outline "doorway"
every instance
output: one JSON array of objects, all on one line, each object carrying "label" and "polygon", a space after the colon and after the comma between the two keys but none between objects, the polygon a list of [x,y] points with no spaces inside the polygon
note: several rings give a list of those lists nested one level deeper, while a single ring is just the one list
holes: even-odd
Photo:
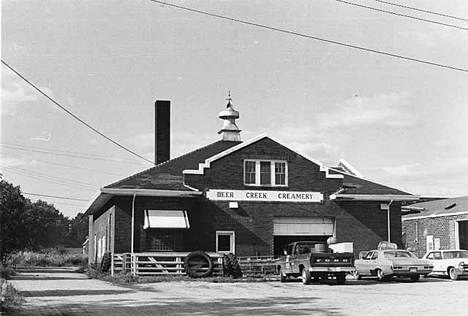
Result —
[{"label": "doorway", "polygon": [[460,249],[468,249],[468,220],[463,220],[465,221],[458,221],[458,238],[459,244],[458,242],[459,248]]}]

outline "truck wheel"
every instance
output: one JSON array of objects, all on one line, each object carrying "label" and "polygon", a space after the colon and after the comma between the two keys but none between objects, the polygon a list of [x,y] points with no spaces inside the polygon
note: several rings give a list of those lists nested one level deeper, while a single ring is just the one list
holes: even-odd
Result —
[{"label": "truck wheel", "polygon": [[378,281],[383,282],[388,280],[388,277],[384,275],[383,271],[379,269],[377,269],[376,272],[378,280]]},{"label": "truck wheel", "polygon": [[284,283],[284,281],[285,283],[287,279],[287,275],[281,270],[280,271],[280,282]]},{"label": "truck wheel", "polygon": [[309,270],[307,268],[303,268],[301,275],[302,275],[302,283],[305,285],[309,285],[311,282],[311,276]]},{"label": "truck wheel", "polygon": [[193,252],[188,254],[184,261],[184,268],[187,275],[193,278],[198,278],[207,277],[211,275],[213,271],[214,266],[210,256],[204,252]]},{"label": "truck wheel", "polygon": [[416,275],[411,275],[410,278],[411,282],[415,282],[419,281],[420,277],[420,275],[418,274]]},{"label": "truck wheel", "polygon": [[450,267],[448,271],[448,274],[451,280],[456,280],[460,277],[459,276],[457,272],[454,267]]},{"label": "truck wheel", "polygon": [[337,285],[338,284],[340,284],[341,285],[345,283],[346,279],[346,274],[344,273],[338,273],[340,274],[336,274]]}]

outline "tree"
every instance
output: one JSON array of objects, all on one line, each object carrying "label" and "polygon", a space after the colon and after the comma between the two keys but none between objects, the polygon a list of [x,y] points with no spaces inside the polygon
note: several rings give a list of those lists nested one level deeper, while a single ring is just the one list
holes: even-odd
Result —
[{"label": "tree", "polygon": [[11,252],[23,249],[27,242],[27,230],[25,220],[25,216],[27,201],[21,193],[19,185],[16,187],[4,180],[0,180],[0,253],[2,261]]},{"label": "tree", "polygon": [[85,239],[88,234],[88,216],[83,213],[78,213],[75,218],[69,220],[69,230],[67,236],[67,242],[65,245],[68,247],[72,247],[76,248],[81,247]]},{"label": "tree", "polygon": [[66,241],[65,239],[68,232],[68,219],[63,216],[53,205],[41,200],[39,200],[33,203],[29,202],[26,208],[25,216],[26,216],[25,220],[28,231],[28,237],[27,248],[37,251],[43,248],[52,248],[60,245],[64,245]]}]

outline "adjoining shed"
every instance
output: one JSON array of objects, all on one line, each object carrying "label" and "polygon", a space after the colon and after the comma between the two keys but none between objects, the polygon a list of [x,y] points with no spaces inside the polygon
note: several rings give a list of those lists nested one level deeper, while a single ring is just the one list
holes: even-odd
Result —
[{"label": "adjoining shed", "polygon": [[427,252],[431,250],[460,249],[468,249],[468,196],[463,197],[452,198],[419,203],[410,205],[408,208],[413,209],[421,209],[419,213],[404,215],[402,219],[403,221],[402,228],[404,236],[404,242],[407,247],[415,251],[417,255],[421,257]]},{"label": "adjoining shed", "polygon": [[418,200],[417,196],[367,180],[344,160],[334,167],[328,167],[267,134],[263,134],[243,142],[240,137],[240,131],[235,122],[240,116],[229,101],[226,108],[218,115],[223,121],[220,140],[174,159],[169,159],[169,101],[156,101],[156,166],[104,187],[100,189],[87,206],[86,213],[89,217],[89,263],[98,262],[105,252],[138,254],[142,256],[159,252],[181,252],[202,251],[220,254],[234,253],[238,256],[260,257],[282,255],[284,244],[299,240],[326,240],[331,237],[339,242],[353,242],[355,256],[361,251],[375,247],[381,240],[388,240],[401,245],[401,202]]}]

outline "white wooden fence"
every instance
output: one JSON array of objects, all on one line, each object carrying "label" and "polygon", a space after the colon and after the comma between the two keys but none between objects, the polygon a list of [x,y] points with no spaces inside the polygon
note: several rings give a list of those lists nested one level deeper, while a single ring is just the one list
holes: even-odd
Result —
[{"label": "white wooden fence", "polygon": [[[112,276],[116,273],[126,273],[130,272],[132,275],[139,276],[172,275],[184,275],[184,259],[190,252],[152,252],[150,253],[132,253],[113,254],[111,270]],[[223,255],[218,253],[206,253],[211,257],[213,264],[213,276],[223,276]]]}]

